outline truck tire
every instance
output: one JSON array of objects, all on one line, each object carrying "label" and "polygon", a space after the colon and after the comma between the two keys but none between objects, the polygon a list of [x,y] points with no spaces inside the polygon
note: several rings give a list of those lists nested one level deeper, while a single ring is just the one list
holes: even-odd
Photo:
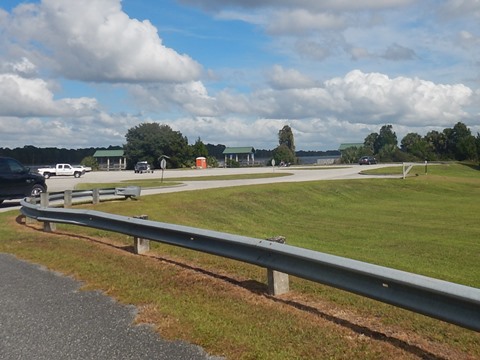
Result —
[{"label": "truck tire", "polygon": [[79,172],[75,172],[74,175],[75,178],[79,178],[81,175],[81,173]]},{"label": "truck tire", "polygon": [[50,173],[46,172],[44,174],[43,172],[43,177],[44,175],[45,179],[49,179],[51,175]]}]

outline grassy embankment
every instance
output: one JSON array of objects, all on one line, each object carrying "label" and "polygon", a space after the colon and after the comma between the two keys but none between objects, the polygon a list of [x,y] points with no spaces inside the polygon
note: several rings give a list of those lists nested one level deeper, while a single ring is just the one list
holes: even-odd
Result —
[{"label": "grassy embankment", "polygon": [[[87,228],[59,225],[56,234],[46,234],[16,222],[18,212],[0,214],[0,251],[13,254],[83,280],[87,289],[99,289],[123,302],[137,305],[140,310],[139,321],[150,321],[164,337],[197,343],[213,354],[224,355],[232,359],[342,359],[433,358],[472,359],[480,357],[480,334],[347,293],[295,278],[291,279],[292,292],[275,299],[265,295],[266,270],[233,261],[155,243],[150,255],[141,257],[130,254],[132,240],[125,236]],[[140,197],[138,201],[105,202],[95,206],[96,210],[128,215],[148,214],[149,219],[211,229],[260,238],[283,235],[290,244],[421,274],[480,288],[480,225],[478,219],[480,207],[480,172],[478,168],[455,164],[430,166],[426,177],[421,167],[410,172],[418,175],[405,179],[375,179],[272,184]]]}]

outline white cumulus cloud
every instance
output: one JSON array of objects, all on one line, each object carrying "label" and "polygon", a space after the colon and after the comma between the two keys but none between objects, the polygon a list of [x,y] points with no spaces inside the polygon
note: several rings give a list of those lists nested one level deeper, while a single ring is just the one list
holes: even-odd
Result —
[{"label": "white cumulus cloud", "polygon": [[315,82],[309,77],[294,69],[286,69],[280,65],[275,65],[272,69],[268,74],[269,82],[273,88],[279,89],[298,88],[310,88],[314,86]]},{"label": "white cumulus cloud", "polygon": [[272,14],[273,19],[270,19],[266,27],[267,32],[274,34],[298,34],[307,33],[313,31],[318,31],[340,29],[345,28],[347,20],[342,16],[330,13],[313,13],[303,9],[296,9],[292,11],[279,11]]},{"label": "white cumulus cloud", "polygon": [[356,121],[360,120],[366,123],[378,123],[392,121],[399,124],[409,125],[422,124],[426,126],[433,125],[437,126],[449,125],[456,120],[461,120],[466,117],[465,107],[471,103],[473,91],[469,88],[462,84],[450,85],[437,84],[416,78],[397,77],[392,79],[383,74],[375,73],[366,73],[356,70],[349,73],[344,78],[335,78],[326,82],[326,90],[331,94],[343,99],[345,106],[338,109],[338,114],[342,114]]},{"label": "white cumulus cloud", "polygon": [[174,104],[194,117],[228,117],[244,115],[250,118],[305,120],[319,118],[334,118],[353,124],[357,123],[381,126],[386,123],[393,123],[406,126],[448,126],[455,122],[467,119],[469,115],[466,109],[473,101],[474,93],[470,88],[462,84],[446,85],[416,78],[400,77],[392,78],[382,73],[365,73],[359,70],[354,70],[341,77],[332,78],[323,82],[315,81],[295,69],[289,69],[276,65],[266,75],[269,86],[247,94],[229,91],[222,91],[216,94],[209,94],[203,84],[196,82],[168,87],[159,87],[146,92],[144,88],[137,89],[137,96],[140,101],[148,102],[150,107],[164,108],[167,104]]},{"label": "white cumulus cloud", "polygon": [[147,20],[141,21],[131,18],[122,10],[120,0],[44,0],[40,3],[24,5],[16,8],[4,30],[19,41],[27,41],[35,50],[36,54],[40,53],[53,69],[63,76],[72,79],[100,82],[184,82],[198,79],[202,70],[201,66],[187,55],[180,54],[164,45],[155,27]]},{"label": "white cumulus cloud", "polygon": [[83,97],[79,98],[68,98],[55,100],[53,94],[49,88],[49,84],[45,80],[37,78],[23,78],[14,74],[0,74],[0,116],[16,116],[20,117],[33,116],[57,116],[61,115],[70,116],[80,116],[86,113],[90,113],[96,109],[97,103],[95,99]]}]

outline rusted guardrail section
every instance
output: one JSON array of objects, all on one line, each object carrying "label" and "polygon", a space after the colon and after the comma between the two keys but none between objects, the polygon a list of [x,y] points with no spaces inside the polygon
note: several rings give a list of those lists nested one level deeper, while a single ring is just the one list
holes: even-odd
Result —
[{"label": "rusted guardrail section", "polygon": [[115,215],[91,210],[45,207],[22,200],[21,212],[28,218],[33,218],[46,223],[65,223],[112,231],[143,239],[147,239],[238,260],[341,289],[451,323],[480,332],[480,289],[444,281],[398,270],[331,255],[272,241],[235,235],[202,229],[159,222],[139,218]]}]

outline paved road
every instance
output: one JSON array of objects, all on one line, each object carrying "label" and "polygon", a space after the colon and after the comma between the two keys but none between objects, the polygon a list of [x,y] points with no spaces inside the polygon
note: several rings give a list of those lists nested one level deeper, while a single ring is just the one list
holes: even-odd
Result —
[{"label": "paved road", "polygon": [[[352,166],[296,167],[287,167],[277,168],[265,167],[243,168],[225,168],[165,170],[163,176],[164,181],[168,181],[169,178],[186,177],[206,177],[206,181],[194,181],[190,182],[186,181],[184,188],[167,188],[153,190],[157,193],[192,190],[223,187],[230,186],[286,182],[349,179],[362,178],[369,177],[359,173],[367,167],[358,165],[350,165]],[[91,172],[78,179],[71,177],[52,177],[46,181],[50,192],[63,191],[66,189],[71,189],[78,183],[104,183],[135,179],[146,179],[161,178],[162,174],[160,169],[152,173],[136,174],[132,171],[110,172]],[[208,181],[208,176],[229,175],[270,173],[271,172],[293,174],[289,176],[271,178],[240,180],[226,180]],[[388,166],[392,165],[382,164],[380,165],[372,165],[367,168],[369,169]]]},{"label": "paved road", "polygon": [[21,261],[10,255],[0,253],[0,359],[35,360],[55,360],[94,359],[98,360],[125,359],[165,359],[169,360],[180,359],[215,359],[207,355],[200,347],[181,342],[169,342],[161,339],[148,325],[132,325],[136,313],[135,307],[122,305],[103,295],[99,292],[89,291],[79,291],[80,283],[72,279],[44,269],[38,266]]}]

